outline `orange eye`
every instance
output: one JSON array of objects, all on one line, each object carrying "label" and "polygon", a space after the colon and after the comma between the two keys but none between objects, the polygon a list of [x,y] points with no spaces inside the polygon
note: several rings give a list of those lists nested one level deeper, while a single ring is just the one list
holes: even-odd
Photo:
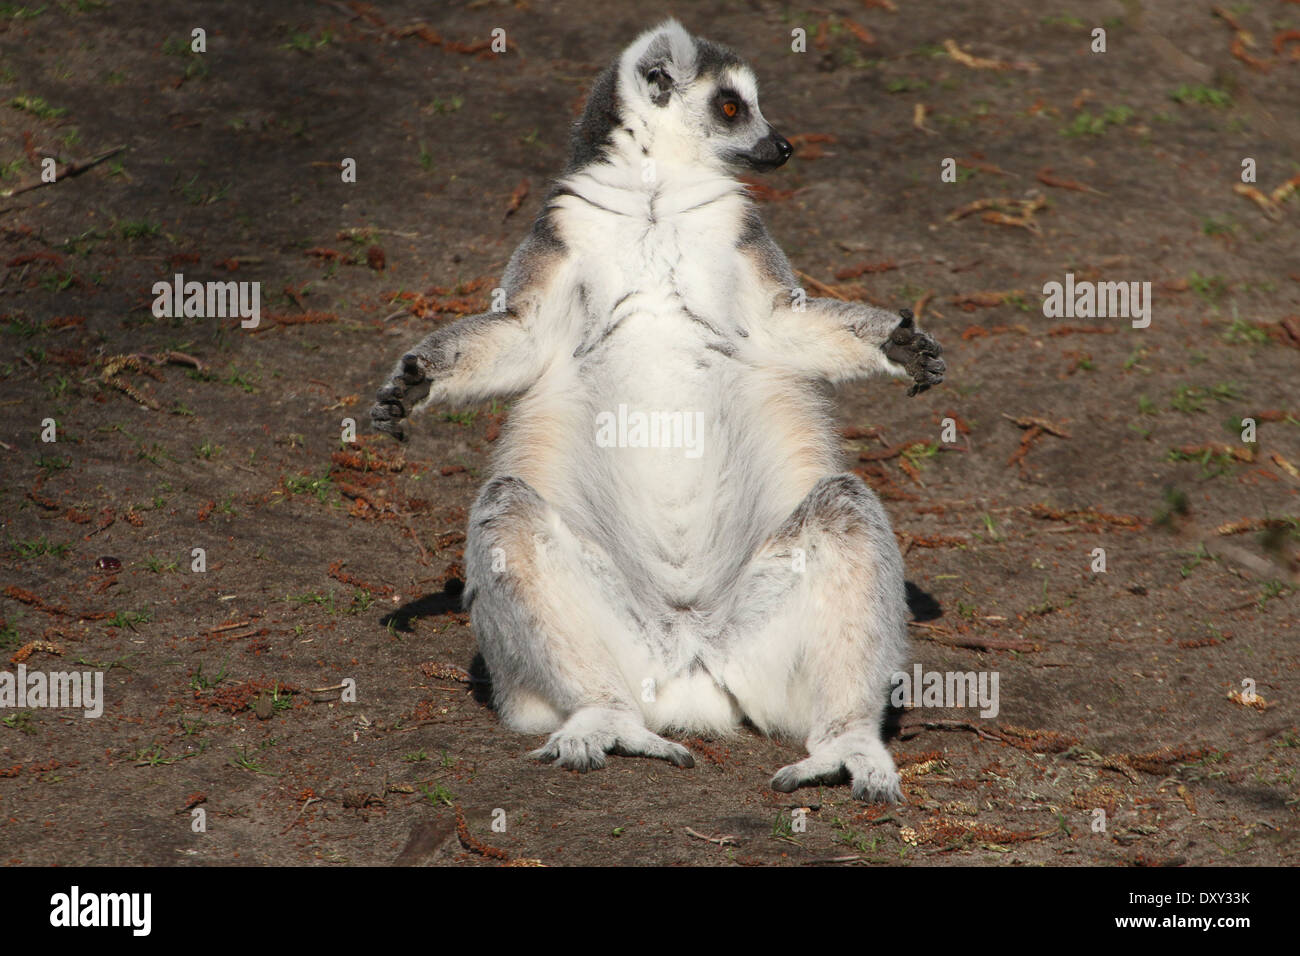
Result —
[{"label": "orange eye", "polygon": [[729,118],[733,118],[738,114],[739,110],[738,105],[733,101],[727,101],[722,104],[722,112]]}]

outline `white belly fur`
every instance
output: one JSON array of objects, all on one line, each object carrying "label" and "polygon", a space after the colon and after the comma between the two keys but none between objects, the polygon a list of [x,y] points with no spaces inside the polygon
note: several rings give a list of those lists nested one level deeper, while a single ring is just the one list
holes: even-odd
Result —
[{"label": "white belly fur", "polygon": [[[733,192],[694,212],[652,211],[649,193],[603,188],[578,178],[574,186],[607,208],[603,211],[575,197],[561,197],[552,219],[569,253],[558,281],[574,291],[554,300],[580,304],[567,316],[548,316],[547,327],[565,330],[553,349],[557,358],[543,378],[513,409],[496,467],[531,482],[571,526],[609,552],[628,579],[632,601],[659,632],[652,645],[614,643],[610,648],[652,728],[688,727],[724,730],[737,724],[741,716],[734,700],[711,676],[722,663],[709,658],[717,622],[711,617],[748,555],[791,512],[827,467],[815,452],[792,461],[792,447],[822,448],[813,437],[788,434],[806,418],[789,412],[807,399],[803,392],[745,363],[746,324],[771,303],[756,291],[749,264],[736,248],[746,202]],[[682,413],[703,424],[697,447],[601,447],[597,440],[599,415],[619,417],[621,405],[630,413]],[[708,185],[664,190],[676,198],[717,194]]]}]

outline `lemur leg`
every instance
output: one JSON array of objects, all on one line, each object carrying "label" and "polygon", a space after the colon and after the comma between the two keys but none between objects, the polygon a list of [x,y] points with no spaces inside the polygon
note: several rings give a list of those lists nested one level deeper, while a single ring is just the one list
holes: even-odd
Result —
[{"label": "lemur leg", "polygon": [[472,625],[493,680],[495,704],[505,725],[521,732],[552,732],[546,743],[530,755],[580,772],[604,766],[606,753],[664,759],[680,767],[694,766],[688,749],[661,738],[646,727],[631,685],[619,665],[634,660],[645,643],[637,638],[638,621],[619,601],[618,579],[609,558],[573,532],[558,513],[527,482],[515,477],[496,477],[484,487],[471,512],[465,562]]},{"label": "lemur leg", "polygon": [[724,641],[723,682],[750,719],[762,730],[805,735],[809,757],[779,771],[772,780],[773,789],[787,793],[801,786],[851,780],[853,797],[867,801],[901,801],[899,776],[880,735],[890,676],[906,662],[906,608],[902,560],[885,514],[874,494],[852,473],[822,478],[776,533],[756,553],[740,581]]}]

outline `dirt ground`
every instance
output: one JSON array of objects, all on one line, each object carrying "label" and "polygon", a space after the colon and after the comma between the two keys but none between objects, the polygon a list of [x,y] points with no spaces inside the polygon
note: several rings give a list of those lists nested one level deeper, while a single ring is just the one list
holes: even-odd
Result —
[{"label": "dirt ground", "polygon": [[[11,864],[499,864],[1262,865],[1298,860],[1300,506],[1300,201],[1284,185],[1300,183],[1300,4],[1050,0],[1046,4],[906,0],[716,3],[195,3],[32,0],[0,4],[0,442],[0,647],[8,668],[104,673],[104,715],[34,707],[0,710],[0,859]],[[473,635],[458,602],[466,515],[509,407],[451,408],[424,418],[406,448],[370,432],[365,412],[396,357],[434,325],[482,308],[566,155],[568,128],[594,75],[639,31],[667,14],[746,55],[762,78],[764,114],[800,147],[795,159],[755,187],[768,225],[813,290],[917,311],[946,348],[947,382],[910,400],[903,382],[874,381],[841,390],[845,459],[881,493],[904,551],[915,611],[913,658],[927,671],[997,672],[1001,711],[919,708],[895,712],[888,744],[904,774],[904,805],[856,805],[845,786],[776,794],[767,781],[803,749],[746,731],[728,740],[690,740],[694,769],[620,757],[587,776],[536,764],[523,755],[541,742],[503,729],[485,704]],[[155,318],[151,286],[180,272],[188,279],[260,281],[263,324],[250,331],[233,319]],[[1044,282],[1150,281],[1153,321],[1044,316]],[[85,163],[121,145],[122,152],[38,189],[42,159]],[[1244,158],[1254,159],[1256,199],[1241,187]],[[356,183],[342,182],[341,158],[356,159]],[[346,417],[359,423],[355,444],[340,443]],[[206,53],[191,51],[193,28],[206,29]],[[484,49],[499,26],[509,51]]]}]

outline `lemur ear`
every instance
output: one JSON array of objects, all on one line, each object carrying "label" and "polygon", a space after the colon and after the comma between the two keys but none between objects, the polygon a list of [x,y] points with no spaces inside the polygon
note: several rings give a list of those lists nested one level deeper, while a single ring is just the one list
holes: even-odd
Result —
[{"label": "lemur ear", "polygon": [[672,90],[680,83],[687,82],[694,73],[696,53],[694,41],[682,26],[675,20],[668,20],[649,35],[649,39],[637,63],[638,71],[646,82],[652,102],[657,106],[667,106]]},{"label": "lemur ear", "polygon": [[674,75],[680,78],[689,77],[695,72],[696,48],[693,38],[678,21],[671,19],[660,25],[660,35],[667,44],[667,59],[676,69]]},{"label": "lemur ear", "polygon": [[650,93],[652,102],[657,106],[661,107],[666,105],[675,83],[672,75],[664,64],[656,63],[648,68],[644,74]]}]

